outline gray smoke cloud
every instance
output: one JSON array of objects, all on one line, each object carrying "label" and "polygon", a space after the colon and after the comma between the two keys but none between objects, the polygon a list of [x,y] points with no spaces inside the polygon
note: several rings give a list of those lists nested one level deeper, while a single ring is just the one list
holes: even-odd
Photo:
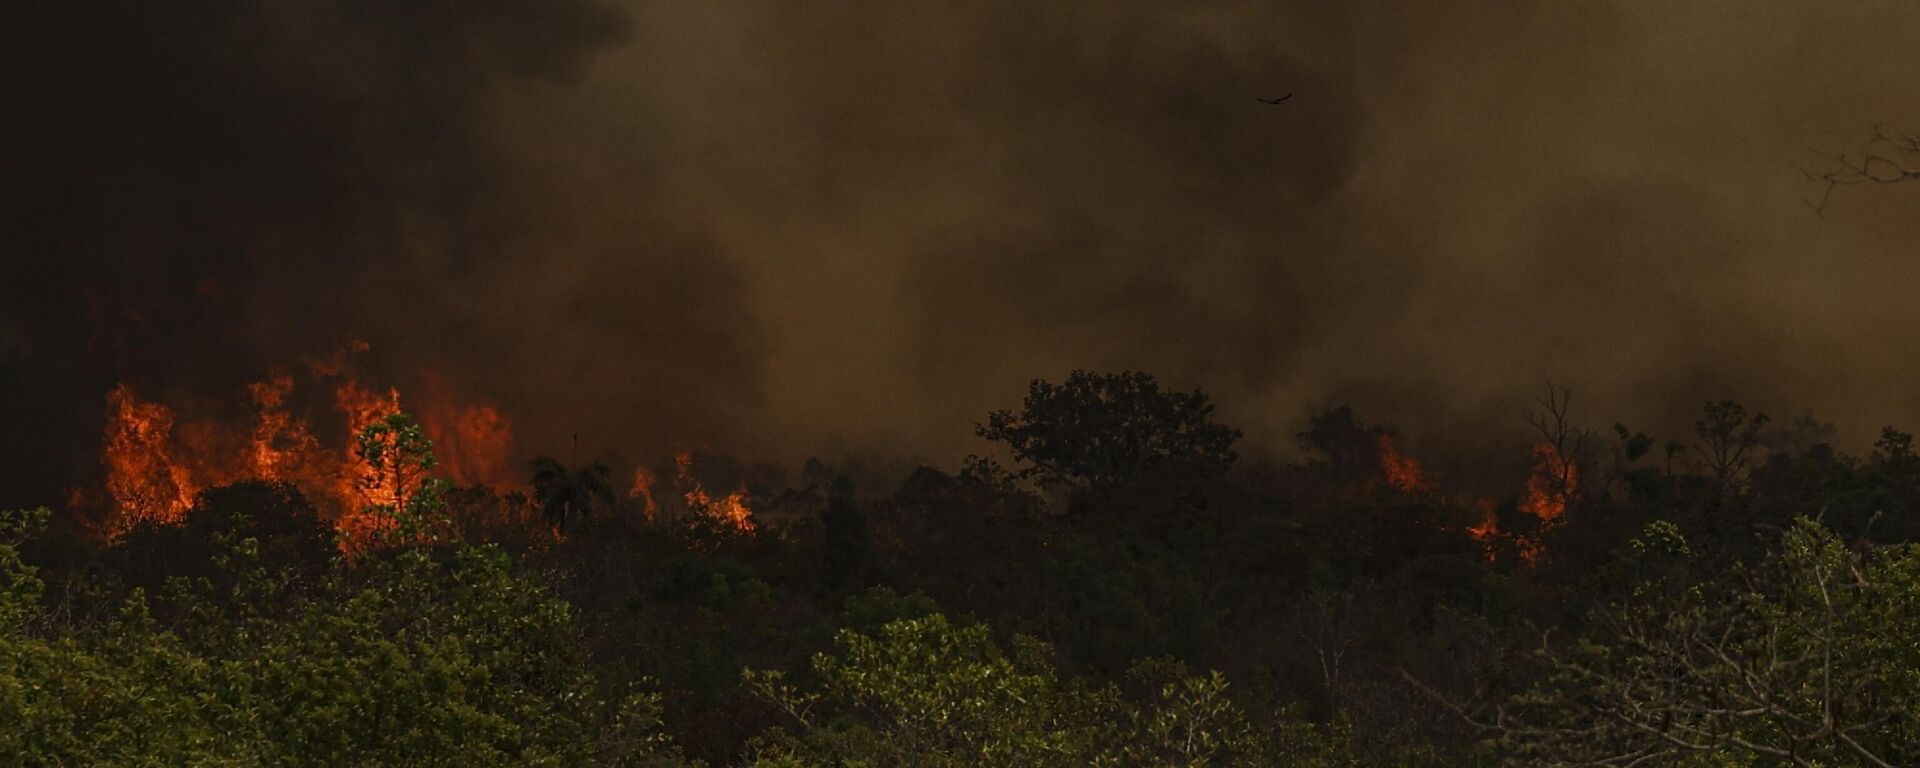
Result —
[{"label": "gray smoke cloud", "polygon": [[1308,403],[1348,402],[1405,430],[1416,454],[1471,456],[1520,436],[1519,414],[1547,378],[1575,389],[1577,416],[1675,429],[1705,400],[1732,396],[1780,413],[1811,409],[1863,443],[1881,423],[1914,424],[1919,271],[1908,256],[1920,187],[1844,188],[1816,218],[1809,148],[1856,149],[1875,124],[1920,126],[1909,61],[1920,9],[1699,3],[1502,3],[1460,7],[1375,3],[622,2],[499,0],[452,5],[286,0],[165,8],[143,3],[13,10],[28,37],[8,71],[5,330],[9,485],[82,472],[97,439],[100,394],[121,379],[174,399],[231,397],[242,381],[354,337],[373,342],[372,369],[395,381],[429,369],[511,412],[527,450],[558,450],[576,432],[585,452],[643,460],[685,446],[787,460],[825,451],[952,458],[978,447],[969,428],[986,410],[1016,404],[1027,379],[1086,369],[1141,369],[1214,394],[1255,453],[1288,451]]}]

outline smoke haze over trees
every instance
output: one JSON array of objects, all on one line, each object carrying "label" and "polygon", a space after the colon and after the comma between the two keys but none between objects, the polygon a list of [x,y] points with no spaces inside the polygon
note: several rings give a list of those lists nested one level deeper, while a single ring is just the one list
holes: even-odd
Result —
[{"label": "smoke haze over trees", "polygon": [[1920,619],[1919,293],[1920,113],[1912,59],[1920,7],[1527,1],[1467,8],[1378,3],[678,2],[666,0],[283,1],[16,3],[0,15],[0,542],[0,724],[0,763],[260,765],[718,765],[1753,766],[1908,765],[1919,761]]},{"label": "smoke haze over trees", "polygon": [[[232,398],[252,378],[354,339],[371,343],[374,372],[403,386],[424,367],[514,415],[524,460],[579,433],[586,453],[638,459],[692,446],[786,460],[828,451],[958,457],[965,426],[1029,377],[1072,368],[1145,370],[1224,395],[1252,453],[1288,452],[1306,402],[1352,402],[1472,461],[1493,438],[1454,428],[1510,412],[1544,376],[1577,385],[1597,411],[1681,429],[1696,402],[1717,397],[1814,410],[1860,442],[1885,420],[1911,421],[1912,270],[1904,268],[1911,189],[1840,190],[1819,219],[1804,204],[1823,193],[1801,173],[1828,151],[1858,151],[1874,124],[1914,125],[1900,64],[1920,16],[1905,9],[1536,4],[1455,11],[1293,3],[1035,9],[1028,4],[706,4],[491,0],[454,7],[292,0],[267,4],[32,6],[8,11],[7,152],[0,364],[5,366],[8,476],[50,502],[91,463],[85,444],[106,391],[125,380],[165,400]],[[1297,93],[1272,108],[1250,96]]]}]

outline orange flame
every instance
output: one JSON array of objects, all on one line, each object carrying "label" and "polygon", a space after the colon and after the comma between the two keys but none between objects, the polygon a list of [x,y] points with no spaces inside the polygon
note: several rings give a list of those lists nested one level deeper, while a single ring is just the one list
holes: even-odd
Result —
[{"label": "orange flame", "polygon": [[439,469],[461,485],[487,484],[498,488],[519,487],[517,480],[511,480],[510,456],[513,439],[512,423],[498,408],[483,402],[463,403],[453,398],[449,388],[438,375],[427,375],[425,379],[425,399],[418,403],[416,414],[424,431],[435,446]]},{"label": "orange flame", "polygon": [[186,467],[177,460],[171,444],[175,415],[165,405],[140,401],[130,387],[122,384],[107,394],[109,410],[105,432],[103,459],[107,469],[107,489],[121,512],[109,535],[114,535],[141,520],[170,524],[179,522],[192,505],[198,489]]},{"label": "orange flame", "polygon": [[[247,387],[256,417],[239,425],[208,419],[179,422],[169,406],[140,400],[126,384],[107,394],[108,412],[101,455],[114,514],[105,528],[110,539],[140,520],[179,523],[202,489],[252,479],[291,482],[307,493],[343,534],[343,546],[351,547],[388,522],[366,514],[368,506],[397,504],[407,491],[365,483],[375,470],[357,455],[357,437],[365,428],[401,410],[399,390],[364,387],[352,370],[350,356],[368,347],[356,341],[327,360],[310,362],[310,373],[331,391],[331,407],[344,419],[345,444],[328,447],[294,409],[295,377],[282,369]],[[430,376],[427,399],[417,417],[434,444],[443,470],[460,483],[515,487],[510,475],[511,423],[494,405],[450,399]]]},{"label": "orange flame", "polygon": [[[1518,508],[1540,519],[1539,532],[1544,533],[1559,525],[1563,520],[1570,501],[1578,487],[1579,473],[1577,465],[1561,454],[1553,444],[1543,442],[1533,446],[1534,462],[1529,476],[1526,495],[1519,500]],[[1500,531],[1492,502],[1484,500],[1477,505],[1483,516],[1482,522],[1467,529],[1469,534],[1487,547],[1486,557],[1490,561],[1496,559],[1495,543],[1502,539],[1511,540],[1522,560],[1529,565],[1537,564],[1546,552],[1545,545],[1539,534],[1509,533]]]},{"label": "orange flame", "polygon": [[349,378],[335,390],[335,406],[346,415],[348,444],[345,448],[345,469],[335,480],[335,496],[349,503],[343,515],[349,518],[362,516],[366,506],[395,506],[399,501],[396,491],[366,482],[377,474],[377,468],[360,456],[357,447],[358,437],[366,428],[401,410],[398,391],[392,388],[384,395],[360,387],[356,380]]},{"label": "orange flame", "polygon": [[1475,509],[1481,514],[1481,522],[1466,529],[1469,536],[1482,543],[1485,550],[1485,558],[1489,563],[1496,559],[1495,543],[1501,533],[1499,529],[1495,504],[1490,500],[1483,499],[1475,504]]},{"label": "orange flame", "polygon": [[645,519],[650,523],[657,519],[659,511],[659,506],[652,492],[652,487],[655,482],[655,478],[652,472],[644,466],[635,467],[629,498],[643,499]]},{"label": "orange flame", "polygon": [[1417,460],[1399,453],[1396,436],[1391,433],[1381,433],[1379,441],[1379,448],[1381,468],[1389,486],[1407,494],[1427,490],[1428,486],[1422,469]]},{"label": "orange flame", "polygon": [[713,498],[698,481],[691,476],[692,458],[691,453],[683,452],[676,456],[677,482],[685,489],[684,498],[689,508],[726,524],[739,533],[753,533],[757,528],[747,498],[746,489],[740,488],[718,499]]},{"label": "orange flame", "polygon": [[1528,481],[1527,494],[1520,504],[1520,508],[1540,519],[1544,528],[1557,525],[1565,513],[1570,499],[1577,487],[1579,474],[1577,466],[1561,455],[1553,444],[1544,442],[1534,445],[1534,466]]},{"label": "orange flame", "polygon": [[283,473],[298,463],[294,455],[316,442],[306,430],[303,422],[297,422],[285,409],[286,399],[293,389],[292,376],[279,372],[262,381],[249,385],[249,394],[259,410],[259,421],[253,433],[251,456],[252,469],[257,476],[270,481],[282,479]]}]

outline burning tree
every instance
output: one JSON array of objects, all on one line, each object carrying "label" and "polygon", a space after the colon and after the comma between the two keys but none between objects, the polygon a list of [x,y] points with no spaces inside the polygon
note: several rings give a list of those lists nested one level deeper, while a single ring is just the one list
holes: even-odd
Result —
[{"label": "burning tree", "polygon": [[121,515],[116,522],[116,533],[137,520],[151,520],[164,523],[178,522],[191,505],[198,489],[184,465],[176,460],[171,440],[174,426],[174,413],[165,406],[140,400],[129,386],[121,385],[108,393],[109,417],[104,439],[103,462],[107,468],[107,489],[120,507]]},{"label": "burning tree", "polygon": [[[432,469],[461,484],[513,489],[521,483],[506,474],[513,436],[511,420],[492,404],[455,397],[439,376],[424,373],[425,393],[408,411],[404,426],[390,420],[403,411],[399,388],[364,385],[354,370],[352,357],[369,349],[365,343],[352,343],[327,359],[309,361],[302,376],[278,368],[245,387],[246,417],[235,418],[232,411],[201,406],[191,415],[179,414],[167,404],[142,399],[131,385],[122,384],[107,392],[101,454],[105,496],[98,504],[110,510],[102,527],[105,539],[114,539],[138,523],[178,524],[203,491],[247,481],[290,482],[316,503],[317,511],[353,538],[364,538],[367,506],[406,509],[403,497],[419,478],[393,477],[394,467],[380,467],[361,449],[390,450],[379,445],[364,446],[359,439],[371,428],[397,454],[380,456],[378,462],[409,454],[433,454]],[[93,511],[96,498],[76,489],[73,506]],[[319,416],[327,410],[342,431],[329,434]],[[430,441],[435,449],[426,452],[401,443]]]},{"label": "burning tree", "polygon": [[411,416],[397,411],[363,429],[356,438],[356,454],[366,469],[356,483],[367,504],[341,520],[342,546],[352,552],[384,539],[411,540],[432,536],[431,529],[446,522],[431,517],[444,511],[444,495],[448,481],[428,475],[437,465],[432,442]]}]

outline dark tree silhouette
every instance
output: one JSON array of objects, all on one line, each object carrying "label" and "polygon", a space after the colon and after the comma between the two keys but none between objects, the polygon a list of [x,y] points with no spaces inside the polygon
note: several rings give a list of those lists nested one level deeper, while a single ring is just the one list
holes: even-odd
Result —
[{"label": "dark tree silhouette", "polygon": [[585,518],[591,514],[596,500],[611,504],[614,499],[614,492],[610,484],[611,469],[604,464],[594,463],[572,471],[549,456],[539,456],[532,462],[534,473],[532,480],[535,499],[544,516],[553,524],[563,529],[574,522]]},{"label": "dark tree silhouette", "polygon": [[1820,199],[1808,203],[1822,219],[1836,187],[1860,184],[1892,184],[1909,182],[1920,178],[1920,135],[1888,133],[1883,127],[1876,125],[1865,149],[1856,154],[1813,151],[1826,160],[1828,167],[1820,172],[1807,171],[1807,177],[1825,183]]},{"label": "dark tree silhouette", "polygon": [[1094,374],[1075,369],[1061,385],[1037,379],[1032,381],[1020,412],[995,411],[975,430],[980,437],[1007,444],[1016,459],[1026,465],[1019,474],[1047,486],[1065,485],[1100,496],[1150,480],[1164,487],[1186,490],[1226,473],[1237,457],[1231,447],[1241,433],[1212,421],[1213,405],[1202,392],[1163,391],[1152,376],[1145,373]]},{"label": "dark tree silhouette", "polygon": [[854,486],[850,479],[840,474],[832,482],[827,506],[822,511],[826,577],[829,588],[836,590],[856,586],[867,567],[870,555],[868,526],[865,512],[854,498]]}]

